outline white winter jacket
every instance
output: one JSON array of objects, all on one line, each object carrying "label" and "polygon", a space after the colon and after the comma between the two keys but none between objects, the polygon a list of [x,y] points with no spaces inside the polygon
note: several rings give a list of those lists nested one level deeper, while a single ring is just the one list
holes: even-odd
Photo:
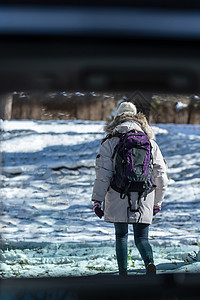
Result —
[{"label": "white winter jacket", "polygon": [[[160,150],[156,142],[152,138],[151,140],[153,160],[153,166],[154,178],[156,186],[156,189],[147,195],[146,199],[142,198],[139,212],[131,212],[129,209],[128,196],[123,199],[120,198],[120,193],[117,192],[110,187],[110,183],[115,169],[114,162],[112,158],[113,151],[119,140],[119,137],[113,137],[106,140],[101,146],[98,154],[96,158],[96,177],[93,189],[92,200],[103,202],[104,217],[104,221],[109,222],[143,223],[148,224],[152,224],[153,210],[154,205],[161,207],[168,181],[166,173],[166,165]],[[115,127],[113,131],[123,133],[132,130],[143,131],[137,122],[131,121],[127,121]],[[131,196],[132,206],[135,207],[138,196],[138,192],[131,192]]]}]

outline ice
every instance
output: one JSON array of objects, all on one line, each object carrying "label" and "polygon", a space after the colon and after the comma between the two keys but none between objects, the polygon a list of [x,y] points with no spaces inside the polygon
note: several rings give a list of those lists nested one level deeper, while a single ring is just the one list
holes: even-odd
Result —
[{"label": "ice", "polygon": [[[33,120],[29,121],[1,121],[2,135],[1,149],[2,153],[1,195],[1,245],[0,256],[2,261],[0,274],[2,278],[25,277],[87,275],[101,273],[117,275],[117,266],[115,252],[115,240],[113,224],[104,222],[96,217],[92,209],[91,196],[95,173],[95,158],[99,148],[101,140],[105,135],[103,130],[105,123],[88,121],[37,121]],[[151,124],[156,135],[156,140],[168,164],[169,186],[166,193],[161,212],[156,215],[150,228],[150,241],[153,247],[155,262],[159,273],[178,272],[200,272],[199,238],[200,228],[199,222],[200,208],[200,125]],[[129,258],[128,263],[130,274],[145,274],[144,266],[140,256],[134,245],[132,229],[130,225],[129,244],[129,249],[134,265]]]}]

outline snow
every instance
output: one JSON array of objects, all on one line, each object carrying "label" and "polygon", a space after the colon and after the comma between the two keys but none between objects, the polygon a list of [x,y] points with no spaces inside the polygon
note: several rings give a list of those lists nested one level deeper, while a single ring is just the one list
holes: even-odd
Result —
[{"label": "snow", "polygon": [[75,95],[78,96],[85,96],[85,94],[84,93],[76,92]]},{"label": "snow", "polygon": [[[117,274],[117,266],[115,252],[115,241],[113,224],[106,223],[96,217],[92,209],[91,196],[95,173],[94,167],[95,159],[101,140],[104,136],[104,122],[62,120],[56,121],[12,121],[0,121],[2,132],[1,149],[2,157],[1,192],[1,248],[0,253],[1,265],[0,276],[4,278],[26,277],[86,275],[101,273]],[[152,124],[153,129],[156,135],[157,142],[168,164],[168,170],[169,184],[161,212],[156,215],[150,228],[150,241],[153,247],[155,262],[159,273],[186,272],[200,272],[199,234],[200,228],[199,222],[200,208],[200,125]],[[140,256],[134,245],[132,226],[129,230],[129,254],[132,259],[128,260],[130,274],[145,274],[144,266]]]},{"label": "snow", "polygon": [[184,103],[183,103],[180,101],[178,101],[176,105],[176,110],[179,111],[187,107],[189,105]]}]

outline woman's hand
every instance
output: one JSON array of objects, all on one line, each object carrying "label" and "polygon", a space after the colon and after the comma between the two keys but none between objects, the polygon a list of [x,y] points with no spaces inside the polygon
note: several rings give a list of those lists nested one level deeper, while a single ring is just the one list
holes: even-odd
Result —
[{"label": "woman's hand", "polygon": [[154,216],[159,212],[161,211],[161,207],[157,206],[154,205],[153,212],[153,216]]},{"label": "woman's hand", "polygon": [[102,209],[101,208],[101,202],[95,200],[94,203],[94,207],[93,208],[96,215],[101,219],[103,217],[104,213]]}]

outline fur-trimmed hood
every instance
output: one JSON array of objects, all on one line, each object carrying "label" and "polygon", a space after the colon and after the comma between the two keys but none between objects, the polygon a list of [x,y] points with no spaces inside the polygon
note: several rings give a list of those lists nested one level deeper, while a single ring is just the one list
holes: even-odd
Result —
[{"label": "fur-trimmed hood", "polygon": [[116,132],[125,132],[131,130],[142,131],[146,133],[149,139],[155,139],[155,137],[154,133],[152,129],[149,125],[147,120],[144,114],[140,113],[139,113],[135,115],[127,113],[126,113],[119,116],[116,116],[113,121],[105,126],[105,130],[107,134],[112,134]]}]

